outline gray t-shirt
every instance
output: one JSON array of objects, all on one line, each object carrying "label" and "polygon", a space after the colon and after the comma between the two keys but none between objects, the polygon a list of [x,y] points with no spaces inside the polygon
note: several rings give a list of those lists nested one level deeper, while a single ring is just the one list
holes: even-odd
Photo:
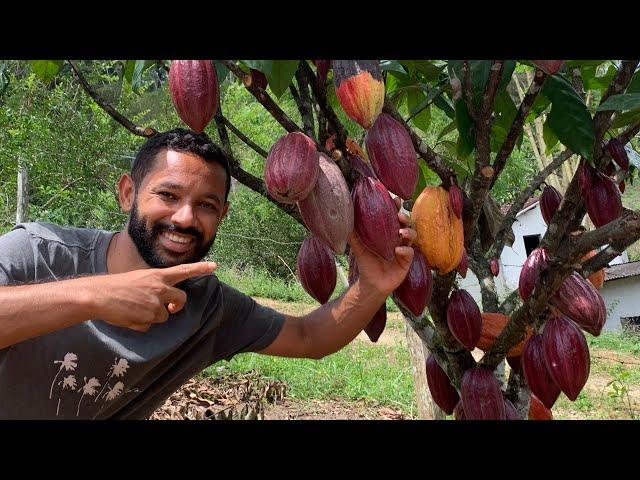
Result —
[{"label": "gray t-shirt", "polygon": [[[222,359],[229,359],[238,353],[262,350],[271,343],[282,328],[284,315],[258,304],[251,298],[221,282],[213,275],[191,278],[177,285],[187,293],[187,302],[182,310],[170,316],[165,323],[152,325],[147,332],[139,332],[94,319],[38,337],[30,339],[0,350],[0,419],[145,419],[187,380],[208,366]],[[62,280],[71,277],[106,273],[106,252],[114,232],[91,229],[65,228],[46,223],[23,223],[0,238],[0,286]]]}]

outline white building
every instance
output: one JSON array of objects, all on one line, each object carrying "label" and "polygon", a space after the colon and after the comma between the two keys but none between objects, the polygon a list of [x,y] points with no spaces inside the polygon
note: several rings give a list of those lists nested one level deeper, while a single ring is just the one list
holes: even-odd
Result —
[{"label": "white building", "polygon": [[601,291],[607,307],[607,319],[604,330],[611,331],[619,331],[626,327],[636,330],[640,327],[640,261],[625,263],[611,266],[605,269],[605,281]]}]

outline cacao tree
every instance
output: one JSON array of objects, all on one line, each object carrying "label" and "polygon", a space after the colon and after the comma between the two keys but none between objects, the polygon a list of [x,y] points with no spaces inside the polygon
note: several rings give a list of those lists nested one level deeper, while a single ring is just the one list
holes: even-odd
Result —
[{"label": "cacao tree", "polygon": [[[269,60],[125,61],[121,64],[124,79],[140,88],[170,88],[177,115],[195,131],[205,130],[217,139],[229,162],[234,180],[263,196],[310,231],[298,260],[298,275],[305,289],[320,302],[325,302],[336,282],[331,255],[350,257],[346,237],[354,229],[367,248],[384,258],[392,257],[398,228],[392,197],[400,197],[418,232],[414,263],[406,281],[392,296],[407,324],[424,345],[419,359],[435,404],[458,419],[548,418],[561,391],[574,401],[589,376],[590,358],[583,331],[599,335],[606,315],[601,295],[592,283],[606,265],[640,237],[640,213],[622,207],[620,196],[627,181],[633,181],[638,166],[629,162],[627,149],[640,131],[640,60],[605,61],[511,60]],[[497,260],[512,238],[512,225],[527,199],[542,189],[541,206],[548,229],[523,268],[518,289],[501,299],[496,288]],[[225,101],[219,95],[222,82],[239,82],[282,130],[282,138],[273,145],[263,145],[243,133],[225,116]],[[86,80],[87,64],[73,61],[38,61],[31,64],[45,82],[51,82],[67,68],[97,105],[135,136],[149,137],[156,131],[124,116]],[[504,214],[497,211],[495,196],[503,174],[528,143],[538,168]],[[250,174],[232,148],[232,135],[265,159],[264,176]],[[458,283],[458,275],[465,277],[467,266],[477,277],[481,291],[481,306]],[[376,342],[386,324],[384,305],[364,331]],[[298,109],[295,120],[281,108],[279,101],[288,90]],[[495,371],[506,358],[511,371],[505,385]],[[349,282],[357,278],[357,266],[350,261]],[[476,346],[485,353],[477,362],[470,353]]]}]

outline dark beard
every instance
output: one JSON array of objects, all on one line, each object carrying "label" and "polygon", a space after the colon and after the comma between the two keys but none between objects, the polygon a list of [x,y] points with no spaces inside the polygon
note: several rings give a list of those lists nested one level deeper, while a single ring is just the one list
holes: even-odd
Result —
[{"label": "dark beard", "polygon": [[[147,217],[139,217],[136,204],[135,202],[131,211],[128,226],[128,233],[144,261],[152,268],[165,268],[185,263],[191,263],[200,261],[207,255],[215,240],[216,234],[209,243],[203,244],[203,234],[194,228],[188,228],[184,229],[175,225],[155,223],[150,230],[146,227],[147,221]],[[191,253],[187,252],[183,254],[174,254],[165,251],[158,244],[158,236],[164,232],[173,232],[191,235],[195,238]],[[164,255],[160,253],[161,248],[165,252]]]}]

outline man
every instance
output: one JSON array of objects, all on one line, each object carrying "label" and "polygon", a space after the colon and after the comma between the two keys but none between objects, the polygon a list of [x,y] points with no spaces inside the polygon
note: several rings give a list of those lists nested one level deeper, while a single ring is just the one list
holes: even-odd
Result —
[{"label": "man", "polygon": [[[120,206],[130,214],[125,230],[118,232],[60,227],[45,223],[21,223],[0,239],[0,418],[101,419],[142,419],[147,417],[189,378],[220,359],[229,359],[241,351],[291,357],[318,358],[333,353],[353,340],[389,295],[403,281],[413,257],[414,229],[402,228],[399,233],[405,246],[396,247],[396,260],[389,262],[372,255],[352,233],[350,244],[357,257],[360,278],[343,296],[302,317],[288,316],[259,305],[249,297],[224,284],[212,274],[217,266],[214,262],[201,262],[215,241],[216,232],[229,207],[230,172],[226,158],[206,135],[178,129],[151,137],[136,155],[130,174],[121,175],[118,185]],[[399,213],[401,224],[408,224],[407,216]]]}]

